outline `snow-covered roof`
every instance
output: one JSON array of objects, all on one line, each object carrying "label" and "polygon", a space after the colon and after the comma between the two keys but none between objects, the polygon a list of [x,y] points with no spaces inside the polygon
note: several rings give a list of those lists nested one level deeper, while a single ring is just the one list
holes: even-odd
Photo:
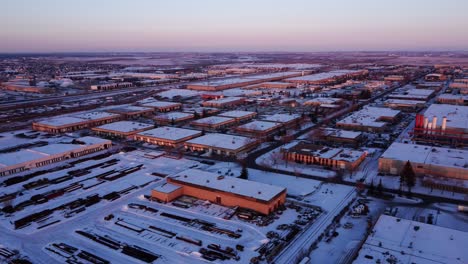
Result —
[{"label": "snow-covered roof", "polygon": [[100,111],[93,111],[95,112],[90,112],[74,115],[72,116],[75,117],[88,120],[95,120],[99,119],[106,118],[118,117],[119,115],[117,114]]},{"label": "snow-covered roof", "polygon": [[183,187],[166,182],[161,185],[156,186],[152,189],[154,190],[161,193],[171,193]]},{"label": "snow-covered roof", "polygon": [[287,148],[289,151],[322,158],[350,162],[354,162],[366,154],[365,152],[344,148],[334,148],[323,146],[316,145],[303,142],[298,142],[298,143]]},{"label": "snow-covered roof", "polygon": [[199,92],[191,90],[183,89],[172,89],[158,93],[158,96],[160,96],[163,98],[172,98],[178,96],[183,97],[183,98],[196,96],[200,93]]},{"label": "snow-covered roof", "polygon": [[399,110],[394,110],[389,108],[377,107],[371,107],[367,106],[361,110],[354,113],[336,123],[348,124],[352,124],[371,127],[382,127],[386,125],[386,122],[378,121],[377,120],[383,117],[392,118],[396,117],[400,112]]},{"label": "snow-covered roof", "polygon": [[160,101],[154,101],[152,102],[143,104],[142,106],[149,107],[158,108],[173,107],[178,106],[181,104],[179,103],[172,102]]},{"label": "snow-covered roof", "polygon": [[219,116],[212,116],[208,117],[196,120],[191,123],[198,124],[203,124],[214,125],[223,123],[228,122],[234,122],[235,120],[234,118]]},{"label": "snow-covered roof", "polygon": [[282,192],[286,191],[286,188],[252,181],[231,177],[226,177],[220,176],[214,173],[196,169],[190,169],[185,171],[184,171],[170,177],[180,182],[182,182],[200,186],[211,189],[235,194],[246,197],[249,197],[264,201],[269,201]]},{"label": "snow-covered roof", "polygon": [[223,98],[212,100],[210,100],[203,103],[214,104],[222,104],[226,103],[235,102],[244,99],[243,97],[223,97]]},{"label": "snow-covered roof", "polygon": [[115,122],[107,124],[97,127],[97,129],[101,129],[115,131],[122,132],[126,133],[143,129],[148,129],[154,127],[154,125],[136,122],[128,121],[118,121],[120,122]]},{"label": "snow-covered roof", "polygon": [[424,164],[430,164],[440,166],[449,167],[464,168],[468,171],[465,165],[468,164],[468,152],[467,150],[436,147],[412,144],[407,144],[395,142],[381,155],[381,158],[393,159],[394,160],[407,161]]},{"label": "snow-covered roof", "polygon": [[447,117],[447,122],[446,124],[447,128],[456,128],[461,129],[468,130],[468,106],[463,106],[443,104],[433,104],[424,112],[424,116],[430,118],[430,119],[435,116],[437,117],[437,125],[439,128],[442,124],[443,117]]},{"label": "snow-covered roof", "polygon": [[461,231],[404,219],[394,217],[386,215],[381,215],[374,227],[372,232],[362,246],[357,258],[354,263],[364,264],[377,263],[379,259],[381,263],[448,263],[457,264],[468,263],[468,251],[465,249],[468,244],[468,233]]},{"label": "snow-covered roof", "polygon": [[286,81],[318,81],[327,79],[337,77],[343,76],[349,74],[358,73],[362,70],[334,70],[334,71],[318,73],[316,74],[308,75],[286,79]]},{"label": "snow-covered roof", "polygon": [[75,143],[56,143],[38,147],[28,149],[24,149],[14,152],[0,154],[0,167],[10,166],[39,159],[45,158],[49,156],[72,151],[77,150],[83,148],[83,144],[75,144],[78,143],[82,143],[87,146],[97,144],[107,143],[111,144],[112,141],[94,137],[88,136],[75,139]]},{"label": "snow-covered roof", "polygon": [[137,106],[127,105],[129,106],[124,106],[116,108],[109,109],[108,111],[113,111],[121,113],[127,113],[136,112],[152,110],[152,108]]},{"label": "snow-covered roof", "polygon": [[158,119],[170,120],[174,119],[175,120],[183,118],[191,117],[195,116],[193,114],[181,112],[171,112],[167,113],[161,114],[156,117]]},{"label": "snow-covered roof", "polygon": [[57,127],[61,126],[74,124],[82,122],[83,122],[87,121],[81,118],[80,118],[68,116],[65,116],[61,117],[56,117],[40,121],[36,122],[44,125]]},{"label": "snow-covered roof", "polygon": [[185,138],[195,136],[201,134],[201,131],[181,128],[165,126],[161,127],[160,127],[142,132],[138,133],[138,135],[147,136],[155,138],[157,138],[169,140],[175,140],[173,141],[181,140]]},{"label": "snow-covered roof", "polygon": [[217,133],[211,133],[200,137],[189,140],[186,143],[201,145],[231,150],[237,150],[254,141],[250,138],[241,136],[229,135]]},{"label": "snow-covered roof", "polygon": [[363,134],[361,132],[345,130],[339,129],[327,128],[323,130],[324,134],[331,137],[344,138],[351,139],[355,139]]},{"label": "snow-covered roof", "polygon": [[238,128],[242,129],[246,129],[254,131],[265,131],[271,129],[277,128],[281,126],[282,125],[281,123],[264,121],[255,120],[255,121],[250,122],[240,126]]},{"label": "snow-covered roof", "polygon": [[423,102],[418,100],[414,100],[396,99],[389,99],[384,102],[385,105],[403,105],[412,106],[416,106],[420,105],[425,103]]},{"label": "snow-covered roof", "polygon": [[236,110],[232,110],[234,111],[230,111],[219,114],[219,116],[235,118],[239,118],[248,116],[254,114],[256,114],[256,112],[248,111]]},{"label": "snow-covered roof", "polygon": [[296,114],[275,114],[273,115],[267,116],[262,120],[269,121],[282,123],[286,123],[294,120],[300,118],[300,115]]},{"label": "snow-covered roof", "polygon": [[335,104],[340,102],[344,100],[340,98],[322,97],[318,97],[306,101],[305,103],[304,101],[304,105],[313,104],[321,104],[319,105],[326,104]]}]

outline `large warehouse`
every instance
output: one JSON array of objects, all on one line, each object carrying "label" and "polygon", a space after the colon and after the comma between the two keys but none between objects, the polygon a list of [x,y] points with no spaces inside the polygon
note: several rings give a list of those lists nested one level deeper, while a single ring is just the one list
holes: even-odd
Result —
[{"label": "large warehouse", "polygon": [[56,117],[41,121],[33,122],[32,127],[33,130],[40,131],[57,134],[58,133],[63,133],[72,132],[78,130],[89,128],[114,122],[121,120],[121,115],[117,114],[97,111],[91,112],[77,115],[69,116]]},{"label": "large warehouse", "polygon": [[468,180],[468,169],[465,164],[468,164],[468,151],[459,149],[453,149],[412,144],[397,143],[393,143],[382,155],[379,159],[379,172],[387,174],[398,175],[401,170],[407,161],[410,161],[413,169],[418,176],[432,176],[452,178]]},{"label": "large warehouse", "polygon": [[192,151],[204,151],[214,153],[221,155],[230,156],[234,156],[243,153],[252,149],[257,146],[259,142],[253,139],[246,137],[216,133],[211,133],[200,137],[189,140],[184,143],[186,149]]},{"label": "large warehouse", "polygon": [[152,190],[152,197],[162,201],[168,202],[182,195],[192,196],[203,200],[207,200],[221,205],[235,207],[247,208],[266,215],[273,212],[285,203],[286,195],[286,188],[237,178],[220,176],[214,173],[196,169],[190,169],[167,178],[167,184]]},{"label": "large warehouse", "polygon": [[69,143],[57,143],[39,147],[27,149],[22,149],[18,151],[0,154],[0,176],[6,176],[25,171],[31,169],[44,166],[71,158],[82,156],[109,148],[112,144],[111,140],[106,140],[94,137],[86,137],[78,138]]}]

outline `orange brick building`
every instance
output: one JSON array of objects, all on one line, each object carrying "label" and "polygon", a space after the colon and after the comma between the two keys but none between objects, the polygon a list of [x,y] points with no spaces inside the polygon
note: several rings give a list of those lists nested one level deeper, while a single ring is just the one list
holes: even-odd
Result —
[{"label": "orange brick building", "polygon": [[272,213],[280,206],[284,204],[286,199],[286,188],[261,183],[257,182],[230,177],[218,176],[217,174],[196,169],[190,169],[167,178],[168,182],[152,190],[152,197],[165,202],[169,202],[182,195],[192,196],[204,200],[208,200],[214,203],[226,206],[247,208],[266,215]]}]

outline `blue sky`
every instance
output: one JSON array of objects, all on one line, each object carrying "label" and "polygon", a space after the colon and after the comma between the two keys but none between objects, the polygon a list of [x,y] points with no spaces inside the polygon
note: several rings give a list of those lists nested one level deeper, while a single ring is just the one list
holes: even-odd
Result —
[{"label": "blue sky", "polygon": [[29,0],[0,0],[2,8],[0,19],[0,52],[53,52],[76,51],[320,51],[363,50],[468,50],[468,0],[326,0],[321,1],[313,0],[177,0]]}]

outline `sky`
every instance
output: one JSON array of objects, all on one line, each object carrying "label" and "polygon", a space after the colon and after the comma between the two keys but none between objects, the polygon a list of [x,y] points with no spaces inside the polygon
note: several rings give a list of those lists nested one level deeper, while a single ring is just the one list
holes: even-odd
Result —
[{"label": "sky", "polygon": [[321,51],[430,50],[439,51],[468,50],[468,0],[243,0],[0,0],[0,53],[29,52],[119,52],[196,51]]}]

